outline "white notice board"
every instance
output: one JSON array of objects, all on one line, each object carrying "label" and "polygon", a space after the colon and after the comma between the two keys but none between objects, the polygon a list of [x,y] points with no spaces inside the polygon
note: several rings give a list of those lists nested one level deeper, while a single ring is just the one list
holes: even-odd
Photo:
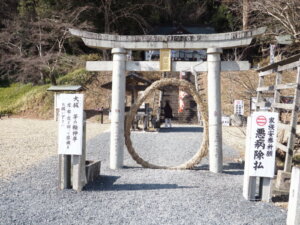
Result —
[{"label": "white notice board", "polygon": [[270,178],[274,177],[276,148],[277,138],[278,113],[274,112],[254,112],[252,115],[251,134],[250,141],[249,172],[249,176],[266,177],[270,177]]},{"label": "white notice board", "polygon": [[222,125],[225,126],[230,126],[230,118],[227,116],[222,116]]},{"label": "white notice board", "polygon": [[82,144],[83,122],[83,103],[84,99],[83,94],[60,94],[59,105],[58,104],[59,112],[59,125],[58,148],[58,154],[73,155],[82,155]]},{"label": "white notice board", "polygon": [[234,114],[243,115],[244,115],[244,101],[242,100],[235,100],[234,103]]}]

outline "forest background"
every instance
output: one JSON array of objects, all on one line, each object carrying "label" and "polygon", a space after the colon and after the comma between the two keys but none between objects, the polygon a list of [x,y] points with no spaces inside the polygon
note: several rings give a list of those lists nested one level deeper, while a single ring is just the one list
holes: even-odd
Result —
[{"label": "forest background", "polygon": [[[20,97],[37,101],[51,102],[44,90],[50,85],[67,84],[76,84],[87,85],[93,83],[97,86],[101,80],[98,73],[87,73],[84,69],[85,60],[101,60],[111,58],[110,52],[91,49],[85,46],[80,39],[73,37],[69,34],[68,29],[73,27],[90,31],[102,33],[137,35],[150,33],[155,27],[164,25],[207,26],[213,27],[218,32],[229,32],[267,26],[267,33],[261,38],[254,41],[248,49],[234,49],[223,55],[224,60],[250,60],[254,63],[262,65],[269,62],[265,59],[269,54],[269,45],[278,43],[276,38],[280,35],[287,35],[290,43],[286,45],[277,45],[276,54],[280,59],[300,52],[300,0],[294,0],[222,0],[128,0],[124,1],[110,0],[1,0],[0,15],[0,113],[6,113],[22,111],[26,110],[21,102]],[[255,92],[255,85],[245,80],[241,86],[245,86],[245,94],[252,96]],[[134,59],[139,59],[140,53],[133,53]],[[241,80],[230,78],[234,82],[241,83]],[[48,111],[52,106],[50,104],[44,111]],[[27,108],[35,109],[31,106]]]}]

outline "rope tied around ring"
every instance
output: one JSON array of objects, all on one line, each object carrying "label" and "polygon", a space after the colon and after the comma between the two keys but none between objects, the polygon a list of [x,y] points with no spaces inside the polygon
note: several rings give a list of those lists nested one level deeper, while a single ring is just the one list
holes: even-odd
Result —
[{"label": "rope tied around ring", "polygon": [[[138,98],[135,104],[133,104],[128,115],[125,121],[125,143],[127,147],[128,151],[131,156],[137,163],[146,168],[159,169],[191,169],[201,162],[204,157],[207,156],[208,150],[208,118],[206,105],[204,103],[200,94],[196,90],[193,84],[187,81],[174,78],[164,78],[154,82],[145,90],[143,95]],[[202,143],[199,149],[193,157],[189,160],[179,165],[175,166],[161,166],[150,163],[141,158],[134,149],[130,136],[131,131],[130,130],[132,122],[135,116],[140,105],[145,101],[147,97],[157,89],[164,87],[165,86],[177,86],[181,88],[192,96],[199,107],[198,106],[199,111],[202,116],[203,120],[203,138]]]}]

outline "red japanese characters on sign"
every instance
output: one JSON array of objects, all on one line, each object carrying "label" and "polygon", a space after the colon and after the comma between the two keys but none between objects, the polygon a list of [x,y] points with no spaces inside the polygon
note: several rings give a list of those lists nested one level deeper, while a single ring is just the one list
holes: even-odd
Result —
[{"label": "red japanese characters on sign", "polygon": [[266,117],[264,116],[259,116],[256,118],[256,122],[258,126],[262,126],[266,125],[267,121]]}]

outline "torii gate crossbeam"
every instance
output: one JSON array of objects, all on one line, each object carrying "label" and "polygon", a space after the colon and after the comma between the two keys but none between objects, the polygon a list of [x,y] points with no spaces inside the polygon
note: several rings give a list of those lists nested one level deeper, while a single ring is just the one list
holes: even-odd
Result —
[{"label": "torii gate crossbeam", "polygon": [[123,167],[124,137],[124,109],[125,87],[125,76],[126,70],[133,71],[159,71],[158,62],[138,62],[126,61],[127,50],[181,49],[185,49],[189,50],[194,49],[207,49],[207,62],[173,62],[171,71],[179,71],[183,68],[190,68],[194,65],[195,71],[208,71],[208,100],[209,122],[209,166],[211,172],[220,173],[223,169],[222,137],[220,81],[220,71],[236,71],[249,69],[249,62],[221,62],[220,57],[223,49],[241,47],[249,45],[253,37],[263,34],[266,29],[265,27],[252,30],[227,33],[202,35],[204,34],[182,35],[137,35],[133,36],[101,34],[93,33],[74,29],[70,29],[71,34],[80,37],[87,46],[102,49],[112,49],[113,58],[113,62],[87,62],[87,70],[92,71],[113,71],[112,80],[112,106],[110,160],[110,168],[117,169]]},{"label": "torii gate crossbeam", "polygon": [[76,36],[81,37],[85,44],[90,47],[105,49],[122,48],[134,50],[177,49],[186,49],[190,50],[195,49],[195,50],[213,48],[219,48],[223,49],[241,47],[249,45],[251,42],[253,37],[263,34],[267,28],[263,27],[253,30],[214,34],[195,34],[173,35],[116,35],[92,33],[76,29],[70,29],[71,33]]}]

